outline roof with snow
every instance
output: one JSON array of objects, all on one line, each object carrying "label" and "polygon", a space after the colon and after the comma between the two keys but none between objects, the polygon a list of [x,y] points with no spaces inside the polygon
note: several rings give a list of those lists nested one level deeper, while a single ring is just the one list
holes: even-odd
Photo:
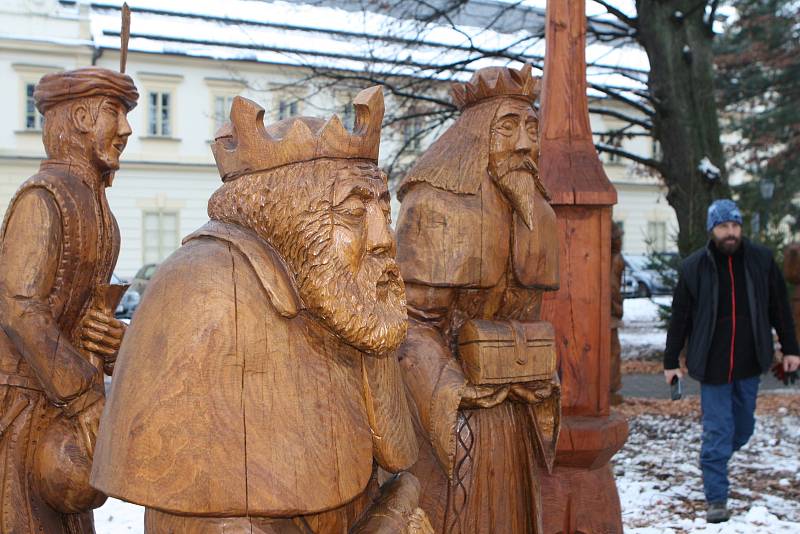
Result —
[{"label": "roof with snow", "polygon": [[[401,76],[423,76],[450,80],[468,78],[476,69],[500,62],[515,63],[514,58],[520,58],[540,66],[544,53],[544,1],[472,0],[447,23],[422,23],[425,13],[403,13],[399,8],[368,0],[308,0],[304,2],[257,0],[128,0],[132,15],[130,50],[134,52],[191,56],[231,61],[245,61],[323,69],[338,69]],[[648,68],[647,56],[640,48],[612,40],[590,42],[586,52],[589,82],[626,90],[642,89]],[[64,7],[88,2],[92,36],[96,46],[103,49],[119,49],[121,0],[60,0]],[[612,17],[595,14],[590,17],[590,25],[613,28]],[[436,0],[427,3],[436,6]]]}]

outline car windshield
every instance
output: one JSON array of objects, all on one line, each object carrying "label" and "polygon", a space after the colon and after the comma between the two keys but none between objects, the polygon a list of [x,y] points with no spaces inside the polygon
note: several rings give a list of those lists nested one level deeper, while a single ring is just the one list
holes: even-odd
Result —
[{"label": "car windshield", "polygon": [[631,268],[638,271],[645,270],[649,269],[649,259],[645,256],[626,256],[625,260]]}]

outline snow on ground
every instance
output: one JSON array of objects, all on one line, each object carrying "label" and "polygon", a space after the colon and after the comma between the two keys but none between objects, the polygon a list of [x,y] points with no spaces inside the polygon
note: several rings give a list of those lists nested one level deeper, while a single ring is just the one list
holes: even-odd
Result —
[{"label": "snow on ground", "polygon": [[668,306],[671,302],[671,296],[661,296],[650,299],[646,298],[630,298],[623,301],[623,323],[619,331],[619,337],[622,350],[621,359],[659,359],[666,343],[666,331],[660,322],[658,313],[659,305],[664,305]]},{"label": "snow on ground", "polygon": [[669,534],[688,533],[721,534],[745,533],[776,534],[800,533],[800,415],[781,407],[776,414],[759,416],[754,436],[744,448],[735,454],[730,464],[731,492],[729,503],[734,515],[728,523],[713,525],[705,523],[705,506],[699,462],[701,427],[697,416],[682,417],[646,414],[630,419],[630,436],[625,446],[613,460],[620,496],[626,534]]}]

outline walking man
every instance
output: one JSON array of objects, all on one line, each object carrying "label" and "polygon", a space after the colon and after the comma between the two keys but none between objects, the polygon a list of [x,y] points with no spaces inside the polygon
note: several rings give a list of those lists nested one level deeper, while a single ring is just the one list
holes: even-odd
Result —
[{"label": "walking man", "polygon": [[754,429],[754,415],[760,375],[770,369],[774,353],[772,327],[776,330],[784,355],[782,365],[787,372],[797,370],[800,365],[800,356],[784,279],[769,250],[742,237],[742,215],[735,203],[728,199],[715,201],[708,209],[707,228],[711,236],[707,245],[683,260],[673,298],[671,317],[664,356],[664,372],[667,383],[684,375],[679,368],[679,354],[686,345],[686,360],[689,375],[700,382],[703,433],[700,459],[707,505],[707,521],[712,524],[726,521],[730,515],[726,505],[729,487],[727,467],[733,452],[746,444]]}]

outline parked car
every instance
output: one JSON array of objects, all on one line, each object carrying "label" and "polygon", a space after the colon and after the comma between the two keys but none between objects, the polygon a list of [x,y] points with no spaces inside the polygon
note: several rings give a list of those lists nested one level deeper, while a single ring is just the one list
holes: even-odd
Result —
[{"label": "parked car", "polygon": [[[623,272],[622,293],[624,297],[647,297],[670,294],[673,290],[667,282],[677,274],[671,268],[667,268],[661,272],[652,267],[652,259],[645,255],[635,255],[623,254],[625,268]],[[664,253],[660,256],[668,263],[678,255],[672,253]]]},{"label": "parked car", "polygon": [[[139,303],[140,297],[139,293],[129,288],[123,296],[115,311],[115,317],[119,319],[129,319],[132,315]],[[127,282],[118,277],[116,274],[112,274],[111,281],[112,284],[126,284]]]},{"label": "parked car", "polygon": [[[129,288],[124,295],[115,313],[115,317],[130,319],[137,308],[148,283],[156,271],[158,264],[146,264],[137,272],[130,284]],[[112,283],[126,283],[119,279],[116,275],[112,275]]]}]

